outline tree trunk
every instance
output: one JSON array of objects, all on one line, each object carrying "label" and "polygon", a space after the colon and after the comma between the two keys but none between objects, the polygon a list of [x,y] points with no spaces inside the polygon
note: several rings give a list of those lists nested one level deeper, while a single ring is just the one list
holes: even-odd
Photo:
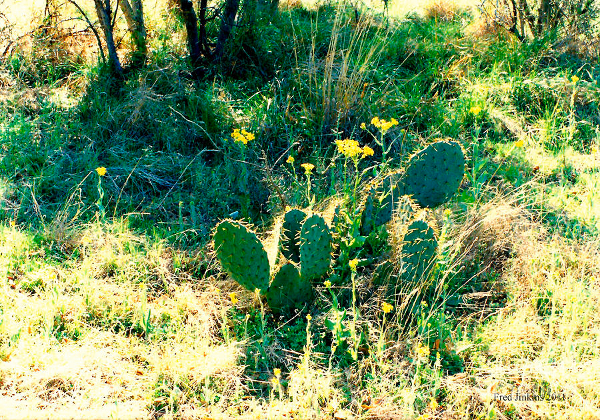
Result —
[{"label": "tree trunk", "polygon": [[221,25],[214,53],[214,57],[217,61],[221,59],[224,51],[225,44],[229,38],[230,34],[235,23],[235,19],[240,5],[240,0],[226,0],[224,12],[223,13]]},{"label": "tree trunk", "polygon": [[119,75],[122,75],[123,70],[118,57],[114,40],[111,19],[111,9],[110,0],[94,0],[96,10],[102,29],[104,33],[109,57],[109,62],[114,72]]},{"label": "tree trunk", "polygon": [[199,68],[201,61],[201,47],[198,35],[198,20],[191,0],[178,0],[186,28],[188,45],[191,63],[193,67],[193,72],[195,77],[200,77],[201,75]]},{"label": "tree trunk", "polygon": [[145,65],[147,57],[146,31],[144,23],[143,9],[141,0],[132,0],[131,3],[127,0],[120,0],[120,6],[124,16],[125,16],[135,49],[135,50],[132,54],[132,65],[135,67],[140,67]]}]

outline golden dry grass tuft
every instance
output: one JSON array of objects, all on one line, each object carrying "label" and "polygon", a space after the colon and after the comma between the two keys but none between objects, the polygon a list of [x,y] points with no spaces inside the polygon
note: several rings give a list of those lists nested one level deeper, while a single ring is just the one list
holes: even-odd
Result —
[{"label": "golden dry grass tuft", "polygon": [[456,1],[450,0],[432,0],[424,6],[424,15],[426,18],[444,21],[452,21],[462,10],[460,5]]}]

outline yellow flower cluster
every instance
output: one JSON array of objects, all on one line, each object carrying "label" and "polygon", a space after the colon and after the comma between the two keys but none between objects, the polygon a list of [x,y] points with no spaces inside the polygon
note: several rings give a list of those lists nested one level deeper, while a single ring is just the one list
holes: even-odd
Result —
[{"label": "yellow flower cluster", "polygon": [[386,133],[388,130],[394,126],[399,124],[397,120],[393,117],[390,121],[384,120],[386,119],[381,119],[378,117],[373,117],[371,121],[371,124],[378,128],[382,133]]},{"label": "yellow flower cluster", "polygon": [[324,283],[324,284],[326,288],[330,288],[332,284],[331,283],[329,280],[326,280]]},{"label": "yellow flower cluster", "polygon": [[427,357],[430,355],[430,351],[428,347],[419,345],[417,352],[418,356],[423,357],[421,356]]},{"label": "yellow flower cluster", "polygon": [[349,139],[343,140],[336,140],[335,142],[337,146],[338,151],[342,154],[347,158],[353,158],[358,155],[362,153],[362,149],[359,145],[358,141]]},{"label": "yellow flower cluster", "polygon": [[310,175],[315,166],[313,164],[309,163],[306,163],[299,165],[306,170],[305,171],[306,175]]},{"label": "yellow flower cluster", "polygon": [[357,268],[358,263],[358,259],[353,259],[349,261],[349,264],[351,271],[355,272]]},{"label": "yellow flower cluster", "polygon": [[235,292],[233,292],[229,294],[230,299],[232,304],[235,305],[236,305],[239,300],[237,297]]},{"label": "yellow flower cluster", "polygon": [[287,163],[289,164],[293,164],[295,160],[293,156],[290,155],[287,159],[286,162]]},{"label": "yellow flower cluster", "polygon": [[474,106],[470,108],[470,113],[474,115],[475,116],[479,115],[479,114],[482,110],[482,108],[478,106]]},{"label": "yellow flower cluster", "polygon": [[240,130],[241,129],[234,129],[233,133],[232,131],[231,137],[235,140],[234,141],[243,143],[245,145],[250,141],[254,140],[255,139],[255,135],[249,132],[244,129]]},{"label": "yellow flower cluster", "polygon": [[335,142],[337,146],[338,151],[347,158],[354,158],[362,153],[362,158],[373,155],[374,153],[373,149],[368,146],[360,147],[358,141],[350,139],[346,139],[344,140],[336,140]]},{"label": "yellow flower cluster", "polygon": [[574,83],[576,83],[580,80],[578,76],[574,75],[571,78],[572,83],[576,84]]},{"label": "yellow flower cluster", "polygon": [[104,167],[97,167],[96,170],[97,174],[102,177],[106,175],[107,171],[108,170]]},{"label": "yellow flower cluster", "polygon": [[383,302],[382,307],[382,311],[386,314],[392,311],[394,306],[386,302]]}]

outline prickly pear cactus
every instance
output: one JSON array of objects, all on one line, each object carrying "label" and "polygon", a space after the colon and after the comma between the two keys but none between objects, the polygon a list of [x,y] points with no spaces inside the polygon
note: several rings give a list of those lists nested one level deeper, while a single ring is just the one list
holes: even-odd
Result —
[{"label": "prickly pear cactus", "polygon": [[299,239],[302,223],[306,217],[306,213],[301,210],[293,209],[285,213],[281,234],[281,250],[283,255],[288,259],[296,263],[300,263],[300,239]]},{"label": "prickly pear cactus", "polygon": [[461,146],[453,141],[440,141],[430,145],[413,156],[410,160],[405,174],[406,193],[412,195],[419,205],[426,207],[434,207],[445,202],[456,192],[459,187],[464,175],[465,158]]},{"label": "prickly pear cactus", "polygon": [[269,286],[270,272],[269,263],[266,252],[256,234],[238,222],[226,220],[220,223],[217,227],[214,236],[214,244],[217,256],[220,261],[223,268],[231,277],[244,287],[249,290],[253,291],[257,288],[265,292]]},{"label": "prickly pear cactus", "polygon": [[332,239],[330,231],[324,219],[318,215],[312,215],[304,221],[300,234],[300,254],[301,268],[300,273],[302,278],[308,280],[316,279],[327,273],[331,262],[331,241]]},{"label": "prickly pear cactus", "polygon": [[309,280],[301,277],[296,267],[293,264],[289,263],[282,266],[275,276],[266,294],[267,301],[270,307],[274,312],[279,313],[295,309],[300,309],[313,300],[313,289]]},{"label": "prickly pear cactus", "polygon": [[402,280],[413,284],[419,280],[427,278],[433,266],[437,250],[437,241],[433,230],[425,221],[417,220],[410,224],[404,237],[401,252],[402,265],[401,276]]}]

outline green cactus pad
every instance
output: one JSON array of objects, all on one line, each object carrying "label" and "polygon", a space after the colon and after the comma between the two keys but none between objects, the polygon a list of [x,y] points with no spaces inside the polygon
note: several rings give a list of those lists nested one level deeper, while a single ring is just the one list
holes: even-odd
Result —
[{"label": "green cactus pad", "polygon": [[296,267],[293,264],[289,263],[282,266],[274,278],[266,294],[267,301],[271,310],[277,313],[288,311],[294,309],[300,309],[313,299],[313,290],[310,281],[301,277]]},{"label": "green cactus pad", "polygon": [[300,263],[300,249],[299,236],[302,225],[302,223],[306,217],[306,213],[301,210],[293,209],[285,213],[282,227],[281,248],[282,253],[287,259],[296,263]]},{"label": "green cactus pad", "polygon": [[456,192],[459,187],[464,175],[465,158],[461,146],[453,141],[440,141],[430,145],[413,156],[410,160],[404,178],[408,195],[412,195],[419,205],[426,207],[434,207],[445,202]]},{"label": "green cactus pad", "polygon": [[433,266],[437,250],[437,241],[433,230],[425,221],[417,220],[410,224],[404,237],[401,253],[402,263],[401,277],[404,281],[413,284],[419,280],[427,278]]},{"label": "green cactus pad", "polygon": [[308,280],[314,280],[324,275],[328,271],[331,261],[331,241],[332,239],[330,231],[324,219],[318,215],[309,216],[304,222],[300,234],[301,277]]},{"label": "green cactus pad", "polygon": [[241,285],[251,291],[253,291],[257,288],[263,291],[267,290],[269,284],[270,272],[269,263],[266,252],[256,234],[238,222],[226,220],[220,223],[217,227],[214,236],[214,245],[218,259],[219,259],[224,270],[236,281]]}]

